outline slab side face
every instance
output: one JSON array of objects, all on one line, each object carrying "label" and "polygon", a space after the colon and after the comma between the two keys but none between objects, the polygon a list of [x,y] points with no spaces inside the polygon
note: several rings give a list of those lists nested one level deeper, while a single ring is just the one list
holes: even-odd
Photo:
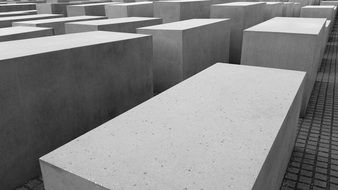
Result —
[{"label": "slab side face", "polygon": [[1,155],[0,164],[0,186],[5,189],[11,189],[38,175],[38,158],[43,155],[101,124],[140,103],[152,97],[152,42],[150,36],[123,33],[103,32],[89,32],[84,33],[38,38],[0,43],[0,48],[7,48],[8,52],[0,52],[0,80],[4,82],[0,84],[0,91],[3,92],[0,102],[0,124],[2,128],[0,148]]},{"label": "slab side face", "polygon": [[[53,179],[47,174],[52,173],[60,175],[53,184],[70,184],[69,179],[64,176],[75,175],[81,184],[91,187],[95,184],[103,189],[161,189],[165,190],[180,189],[203,189],[226,190],[253,189],[255,182],[271,153],[282,155],[277,162],[271,158],[272,164],[281,168],[280,159],[289,159],[289,155],[283,155],[293,142],[288,140],[290,131],[295,130],[298,117],[296,112],[299,111],[299,99],[304,73],[300,72],[243,66],[216,64],[142,104],[52,152],[40,158],[47,190],[69,189],[68,185],[57,189],[52,184]],[[268,186],[261,186],[261,189],[279,189],[279,187]],[[268,174],[265,181],[271,180]]]},{"label": "slab side face", "polygon": [[107,17],[110,18],[132,17],[153,17],[154,15],[153,11],[154,7],[153,3],[151,2],[144,2],[140,3],[129,3],[125,4],[107,5],[105,8]]},{"label": "slab side face", "polygon": [[1,28],[0,31],[0,40],[1,42],[6,41],[16,40],[32,38],[48,36],[54,35],[53,29],[52,28],[48,28],[30,27],[11,27],[7,28]]},{"label": "slab side face", "polygon": [[21,21],[34,20],[43,19],[58,18],[63,16],[64,15],[56,14],[39,14],[35,15],[26,15],[22,16],[4,17],[0,18],[0,28],[7,27],[13,26],[12,25],[12,23],[15,22]]}]

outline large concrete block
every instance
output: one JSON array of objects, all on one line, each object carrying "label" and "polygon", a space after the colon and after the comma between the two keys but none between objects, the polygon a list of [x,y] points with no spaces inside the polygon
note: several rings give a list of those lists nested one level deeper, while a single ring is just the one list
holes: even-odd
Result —
[{"label": "large concrete block", "polygon": [[259,23],[263,21],[263,18],[265,6],[265,2],[236,2],[232,3],[212,5],[211,10],[210,18],[230,18],[231,24],[231,30],[230,51],[230,63],[235,63],[240,64],[242,46],[243,30]]},{"label": "large concrete block", "polygon": [[34,177],[38,174],[38,157],[58,147],[142,102],[152,97],[152,41],[150,36],[136,34],[105,32],[98,31],[21,40],[0,43],[0,49],[7,49],[0,52],[0,88],[1,94],[0,105],[0,124],[1,128],[0,139],[0,150],[1,154],[0,165],[0,183],[1,189],[10,189],[23,183],[27,180]]},{"label": "large concrete block", "polygon": [[321,0],[320,5],[329,5],[338,6],[338,1],[322,1]]},{"label": "large concrete block", "polygon": [[0,12],[18,11],[27,10],[35,10],[36,8],[36,4],[32,3],[26,3],[24,4],[0,4]]},{"label": "large concrete block", "polygon": [[44,27],[48,27],[53,28],[55,36],[56,35],[61,34],[65,34],[65,23],[70,22],[79,21],[83,21],[92,20],[103,19],[107,17],[97,16],[75,16],[73,17],[69,17],[55,18],[49,19],[33,20],[29,21],[13,22],[13,26],[29,26]]},{"label": "large concrete block", "polygon": [[163,19],[163,23],[167,23],[172,22],[184,20],[196,18],[209,18],[210,12],[210,8],[211,2],[208,0],[172,0],[168,1],[155,1],[154,4],[154,17],[158,17]]},{"label": "large concrete block", "polygon": [[293,13],[293,17],[300,17],[301,8],[302,8],[301,4],[300,3],[296,3],[295,1],[294,6]]},{"label": "large concrete block", "polygon": [[321,55],[322,43],[324,39],[325,27],[326,19],[316,18],[289,18],[275,17],[275,18],[252,27],[244,31],[242,57],[241,64],[261,66],[285,69],[298,70],[307,72],[305,84],[304,96],[302,106],[302,115],[304,115],[312,90],[321,61]]},{"label": "large concrete block", "polygon": [[134,2],[132,3],[124,3],[120,4],[106,5],[105,8],[106,16],[109,18],[131,17],[153,17],[154,13],[153,12],[154,7],[153,2]]},{"label": "large concrete block", "polygon": [[85,21],[66,23],[65,25],[66,33],[86,32],[89,31],[110,31],[121,32],[136,33],[136,29],[142,27],[155,25],[162,24],[162,19],[158,18],[142,17],[125,17],[123,18],[107,19],[91,21]]},{"label": "large concrete block", "polygon": [[275,17],[281,17],[283,13],[283,5],[284,7],[283,3],[279,2],[266,2],[266,5],[264,9],[264,20],[268,20]]},{"label": "large concrete block", "polygon": [[84,135],[40,158],[40,163],[46,190],[62,190],[66,189],[97,190],[130,189],[153,189],[170,190],[175,189],[238,190],[279,190],[293,149],[295,140],[303,86],[304,72],[235,65],[218,63],[192,77],[131,110],[113,119]]},{"label": "large concrete block", "polygon": [[299,3],[300,3],[301,7],[309,5],[312,5],[312,1],[314,0],[289,0],[290,2]]},{"label": "large concrete block", "polygon": [[335,15],[334,14],[336,10],[336,6],[328,5],[326,6],[305,6],[301,8],[301,12],[300,16],[302,17],[319,18],[325,18],[329,20],[333,20],[335,19]]},{"label": "large concrete block", "polygon": [[70,16],[81,16],[85,15],[98,16],[106,16],[105,9],[105,5],[114,4],[118,3],[116,2],[107,2],[103,3],[97,3],[89,4],[71,5],[67,6],[67,15]]},{"label": "large concrete block", "polygon": [[0,42],[7,41],[23,39],[41,37],[46,36],[50,36],[54,33],[52,28],[31,27],[23,27],[19,26],[21,27],[16,27],[0,28]]},{"label": "large concrete block", "polygon": [[38,14],[36,15],[26,15],[20,16],[4,17],[0,18],[0,28],[7,27],[8,27],[12,26],[12,22],[24,21],[33,20],[43,19],[56,18],[61,17],[64,15],[56,14]]},{"label": "large concrete block", "polygon": [[283,17],[293,17],[294,13],[294,3],[292,2],[283,2]]},{"label": "large concrete block", "polygon": [[136,29],[138,33],[147,34],[151,34],[153,37],[153,51],[154,61],[153,65],[154,83],[154,90],[157,92],[161,92],[182,81],[190,77],[200,71],[210,66],[219,61],[227,62],[229,58],[230,24],[229,19],[192,19],[188,20],[140,28]]},{"label": "large concrete block", "polygon": [[37,11],[35,10],[25,10],[23,11],[16,11],[4,12],[0,12],[0,17],[5,17],[16,16],[31,15],[37,14]]}]

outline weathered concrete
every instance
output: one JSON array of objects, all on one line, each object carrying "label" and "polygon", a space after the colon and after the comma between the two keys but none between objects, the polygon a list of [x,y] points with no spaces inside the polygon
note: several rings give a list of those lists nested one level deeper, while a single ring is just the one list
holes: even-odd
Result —
[{"label": "weathered concrete", "polygon": [[43,19],[56,18],[61,17],[64,15],[56,14],[38,14],[36,15],[25,15],[21,16],[5,17],[0,18],[0,28],[7,27],[8,27],[12,26],[12,22],[24,21],[33,20]]},{"label": "weathered concrete", "polygon": [[295,3],[293,4],[294,6],[293,13],[293,17],[300,17],[301,8],[302,8],[301,4],[299,3]]},{"label": "weathered concrete", "polygon": [[264,20],[268,20],[275,17],[281,17],[283,14],[283,5],[284,7],[283,3],[279,2],[266,2],[266,5],[264,9]]},{"label": "weathered concrete", "polygon": [[4,12],[0,12],[0,17],[4,17],[15,16],[32,15],[37,14],[37,11],[35,10],[26,10],[24,11],[16,11]]},{"label": "weathered concrete", "polygon": [[0,139],[0,150],[1,154],[0,165],[0,183],[1,189],[10,189],[37,175],[39,169],[38,164],[39,157],[88,131],[151,97],[152,93],[152,44],[150,36],[135,34],[104,32],[99,31],[55,36],[13,41],[0,43],[0,49],[7,49],[0,52],[0,88],[1,94],[0,105],[0,124],[1,128]]},{"label": "weathered concrete", "polygon": [[241,64],[261,66],[295,70],[306,71],[307,73],[305,84],[304,96],[302,106],[302,115],[305,114],[306,109],[316,77],[318,68],[321,61],[321,51],[324,38],[326,19],[316,18],[289,18],[275,17],[275,18],[252,27],[244,31],[242,57]]},{"label": "weathered concrete", "polygon": [[0,4],[0,12],[18,11],[27,10],[35,10],[36,8],[36,4],[32,3],[26,3],[24,4]]},{"label": "weathered concrete", "polygon": [[184,20],[196,18],[209,18],[210,14],[210,8],[211,2],[208,0],[171,0],[169,1],[155,1],[154,4],[154,16],[163,19],[163,23],[167,23],[172,22]]},{"label": "weathered concrete", "polygon": [[283,2],[283,17],[293,17],[294,13],[294,3],[292,2]]},{"label": "weathered concrete", "polygon": [[31,38],[41,37],[45,36],[49,36],[53,35],[53,29],[51,28],[31,27],[23,27],[19,26],[21,27],[16,27],[0,28],[0,42],[7,41],[24,39]]},{"label": "weathered concrete", "polygon": [[142,17],[126,17],[122,18],[108,19],[101,20],[89,21],[85,21],[66,23],[65,25],[66,33],[86,32],[89,31],[110,31],[121,32],[136,33],[136,29],[142,27],[155,25],[162,24],[162,19],[158,18]]},{"label": "weathered concrete", "polygon": [[81,16],[85,15],[96,16],[106,16],[105,9],[105,5],[114,4],[119,3],[117,2],[107,2],[103,3],[97,3],[89,4],[71,5],[67,6],[67,15],[70,16]]},{"label": "weathered concrete", "polygon": [[235,63],[240,64],[242,46],[243,30],[259,23],[263,21],[263,18],[265,6],[265,2],[236,2],[232,3],[212,5],[211,10],[210,18],[231,18],[231,31],[230,52],[230,63]]},{"label": "weathered concrete", "polygon": [[317,18],[325,18],[329,20],[333,20],[335,19],[335,15],[334,15],[336,7],[337,6],[328,5],[326,6],[306,6],[301,8],[301,12],[300,16],[302,17]]},{"label": "weathered concrete", "polygon": [[338,6],[338,1],[322,1],[321,0],[320,5],[329,5]]},{"label": "weathered concrete", "polygon": [[69,22],[82,21],[92,20],[103,19],[107,17],[97,16],[75,16],[73,17],[66,17],[58,18],[46,19],[27,21],[17,22],[13,22],[13,26],[29,26],[44,27],[48,27],[53,28],[55,36],[56,35],[61,34],[65,34],[65,23]]},{"label": "weathered concrete", "polygon": [[219,61],[227,62],[229,59],[230,23],[229,19],[191,19],[189,20],[176,22],[140,28],[136,29],[138,33],[147,34],[151,34],[153,37],[153,50],[154,62],[153,66],[154,82],[154,92],[161,92],[186,79]]},{"label": "weathered concrete", "polygon": [[299,3],[300,3],[301,7],[309,5],[312,5],[313,0],[290,0],[290,2]]},{"label": "weathered concrete", "polygon": [[132,3],[114,4],[110,5],[106,5],[105,8],[106,16],[109,18],[131,17],[153,17],[154,13],[153,12],[154,7],[153,2],[134,2]]},{"label": "weathered concrete", "polygon": [[272,190],[279,189],[292,151],[295,140],[303,86],[304,72],[245,66],[218,63],[131,110],[115,118],[71,142],[40,158],[40,163],[42,170],[46,190],[80,189],[85,190],[140,189],[158,189],[165,190],[180,189],[233,190]]}]

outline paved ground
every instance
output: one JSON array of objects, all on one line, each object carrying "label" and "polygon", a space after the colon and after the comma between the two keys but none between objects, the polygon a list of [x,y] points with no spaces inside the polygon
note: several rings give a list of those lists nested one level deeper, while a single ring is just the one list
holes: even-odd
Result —
[{"label": "paved ground", "polygon": [[[296,143],[287,171],[285,175],[281,190],[338,190],[338,86],[337,82],[338,66],[335,65],[338,61],[338,22],[335,22],[325,53],[317,78],[307,110],[306,116],[300,120]],[[16,190],[43,190],[43,183],[41,177],[28,182],[24,185]]]}]

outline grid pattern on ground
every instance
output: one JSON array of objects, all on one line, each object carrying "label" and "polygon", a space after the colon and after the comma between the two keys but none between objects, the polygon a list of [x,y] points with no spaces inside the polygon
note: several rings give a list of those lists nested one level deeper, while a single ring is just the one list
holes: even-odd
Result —
[{"label": "grid pattern on ground", "polygon": [[280,190],[338,190],[338,91],[337,76],[338,68],[336,64],[338,60],[338,22],[335,20],[329,39],[321,65],[307,109],[305,117],[299,121],[296,143]]}]

